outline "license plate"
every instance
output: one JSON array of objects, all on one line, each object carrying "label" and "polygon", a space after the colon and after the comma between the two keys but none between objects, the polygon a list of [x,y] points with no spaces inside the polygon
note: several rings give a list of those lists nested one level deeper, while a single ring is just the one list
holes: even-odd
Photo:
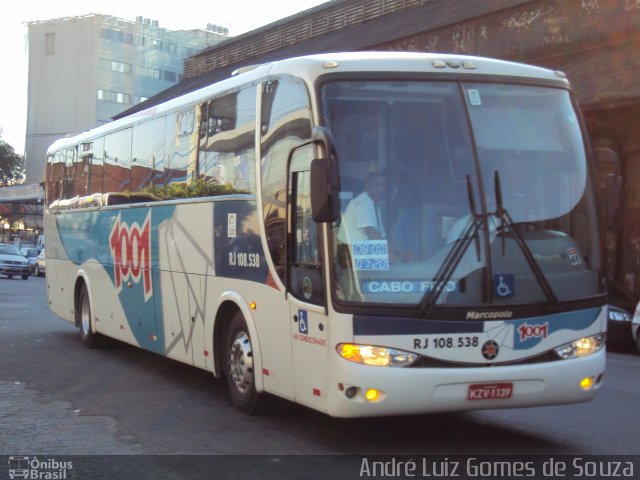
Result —
[{"label": "license plate", "polygon": [[513,390],[513,383],[494,383],[492,384],[477,384],[469,385],[468,392],[468,400],[481,400],[502,399],[511,398]]}]

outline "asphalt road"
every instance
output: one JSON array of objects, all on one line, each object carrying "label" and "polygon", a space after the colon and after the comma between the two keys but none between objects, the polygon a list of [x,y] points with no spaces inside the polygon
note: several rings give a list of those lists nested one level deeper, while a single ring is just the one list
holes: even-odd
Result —
[{"label": "asphalt road", "polygon": [[[76,328],[47,311],[46,279],[31,277],[28,281],[0,279],[0,455],[267,455],[245,458],[243,466],[268,462],[272,469],[280,457],[295,455],[307,469],[322,455],[354,456],[359,463],[365,456],[510,455],[640,455],[640,356],[630,353],[609,352],[605,382],[596,399],[590,403],[566,406],[370,419],[337,419],[273,398],[266,412],[258,416],[244,416],[231,406],[224,384],[208,373],[114,341],[96,351],[82,347]],[[320,476],[296,476],[287,467],[282,475],[269,478],[324,478]],[[235,474],[225,477],[222,472],[232,467],[228,463],[217,466],[218,478],[238,478]],[[171,470],[180,472],[176,478],[185,478],[186,466]],[[342,464],[329,456],[336,469]],[[0,463],[0,480],[4,471]]]}]

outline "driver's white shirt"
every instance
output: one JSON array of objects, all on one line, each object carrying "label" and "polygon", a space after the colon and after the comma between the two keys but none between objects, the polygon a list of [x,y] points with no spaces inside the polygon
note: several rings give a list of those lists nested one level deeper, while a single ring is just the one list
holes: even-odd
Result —
[{"label": "driver's white shirt", "polygon": [[379,208],[377,211],[376,204],[366,191],[365,191],[350,201],[343,215],[338,234],[338,242],[346,244],[365,240],[369,240],[364,228],[371,227],[376,228],[382,238],[386,238],[386,233],[380,217]]}]

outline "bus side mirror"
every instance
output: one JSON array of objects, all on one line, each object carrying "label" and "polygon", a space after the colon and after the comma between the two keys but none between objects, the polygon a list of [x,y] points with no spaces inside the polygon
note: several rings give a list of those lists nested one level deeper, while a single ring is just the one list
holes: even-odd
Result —
[{"label": "bus side mirror", "polygon": [[595,148],[593,151],[597,168],[602,202],[602,212],[608,229],[615,229],[617,224],[616,220],[623,201],[623,179],[620,173],[620,162],[616,153],[607,148]]},{"label": "bus side mirror", "polygon": [[333,222],[338,219],[339,211],[339,188],[336,181],[336,172],[334,172],[332,166],[334,163],[330,159],[322,158],[312,160],[310,168],[311,196],[311,207],[313,220],[318,223]]},{"label": "bus side mirror", "polygon": [[340,184],[335,147],[330,130],[325,127],[319,126],[312,127],[311,138],[311,142],[320,146],[323,153],[322,158],[317,158],[312,161],[310,170],[311,192],[311,200],[312,218],[316,223],[333,222],[338,219],[340,210],[339,196]]}]

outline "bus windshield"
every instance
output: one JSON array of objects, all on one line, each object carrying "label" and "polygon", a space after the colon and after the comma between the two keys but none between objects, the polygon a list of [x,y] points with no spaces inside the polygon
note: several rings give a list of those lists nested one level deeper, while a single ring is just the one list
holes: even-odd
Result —
[{"label": "bus windshield", "polygon": [[323,121],[333,134],[339,167],[341,216],[333,226],[335,298],[344,303],[396,304],[424,309],[447,306],[545,304],[597,296],[601,291],[596,209],[579,121],[567,89],[500,83],[472,83],[448,81],[344,81],[328,82],[321,87]]}]

